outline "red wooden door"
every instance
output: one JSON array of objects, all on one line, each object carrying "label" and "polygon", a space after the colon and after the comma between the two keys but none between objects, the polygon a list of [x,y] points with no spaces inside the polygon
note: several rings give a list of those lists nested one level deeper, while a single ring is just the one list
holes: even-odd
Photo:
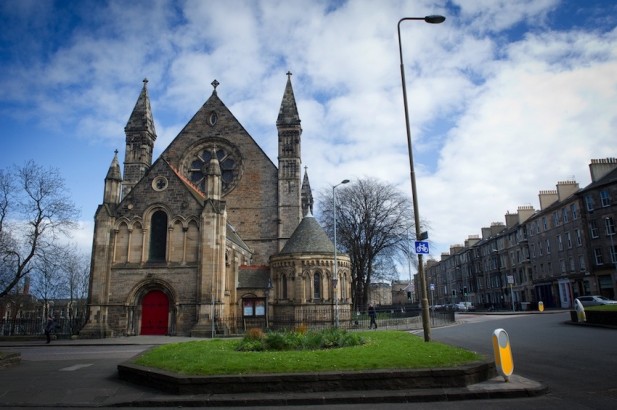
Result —
[{"label": "red wooden door", "polygon": [[142,304],[141,331],[140,335],[166,335],[168,331],[168,314],[169,302],[165,293],[161,291],[156,290],[150,292],[143,297]]}]

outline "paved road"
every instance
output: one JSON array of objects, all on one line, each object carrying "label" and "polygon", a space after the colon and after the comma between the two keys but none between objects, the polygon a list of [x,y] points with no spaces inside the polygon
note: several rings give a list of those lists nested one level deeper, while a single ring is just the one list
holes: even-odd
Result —
[{"label": "paved road", "polygon": [[[505,328],[509,333],[515,357],[515,374],[548,384],[552,392],[545,396],[527,399],[493,400],[403,404],[387,403],[381,404],[327,405],[328,409],[352,410],[371,409],[490,409],[581,409],[613,408],[617,402],[615,381],[617,330],[573,326],[564,324],[568,317],[569,313],[505,316],[459,315],[460,324],[445,328],[433,329],[433,339],[465,347],[492,356],[491,335],[495,328]],[[139,337],[119,339],[120,345],[108,345],[109,340],[84,346],[61,346],[57,343],[48,346],[37,342],[34,346],[9,347],[6,343],[0,343],[0,348],[4,351],[13,349],[22,352],[23,363],[16,368],[0,371],[0,404],[24,399],[31,408],[47,408],[55,403],[70,403],[74,409],[92,402],[93,398],[104,405],[121,399],[128,401],[157,394],[158,392],[119,381],[115,376],[117,364],[157,343],[157,339]],[[18,391],[2,392],[2,385],[16,380],[24,381]],[[295,410],[322,409],[326,406],[292,406]],[[165,338],[164,342],[190,340],[195,339]],[[282,407],[260,407],[281,409]]]},{"label": "paved road", "polygon": [[435,340],[457,345],[492,356],[491,335],[495,328],[502,328],[506,330],[510,338],[514,359],[515,373],[548,385],[551,391],[548,395],[534,400],[534,408],[563,408],[590,409],[617,408],[617,330],[595,327],[568,325],[569,312],[560,313],[485,317],[487,316],[458,315],[465,324],[446,328],[434,329],[432,333]]}]

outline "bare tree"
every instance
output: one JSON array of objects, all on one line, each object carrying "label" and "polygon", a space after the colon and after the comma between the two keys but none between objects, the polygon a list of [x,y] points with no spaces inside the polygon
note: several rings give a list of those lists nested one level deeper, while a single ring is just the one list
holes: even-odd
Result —
[{"label": "bare tree", "polygon": [[[336,191],[337,237],[338,248],[348,254],[351,260],[353,305],[355,309],[363,308],[368,300],[369,284],[377,277],[389,277],[388,272],[392,273],[395,258],[401,250],[405,242],[408,247],[409,239],[409,232],[414,232],[411,201],[391,184],[368,178],[359,180],[353,183],[343,186]],[[329,235],[333,238],[333,203],[331,190],[322,192],[319,207],[321,211],[320,221]]]},{"label": "bare tree", "polygon": [[34,267],[35,262],[40,262],[55,251],[54,245],[58,239],[69,234],[72,229],[76,228],[79,212],[68,196],[63,179],[56,168],[44,168],[29,160],[23,167],[15,167],[11,170],[0,170],[0,297],[9,293]]},{"label": "bare tree", "polygon": [[66,249],[66,255],[62,265],[66,286],[65,292],[69,299],[68,310],[68,318],[72,321],[80,315],[83,317],[85,313],[89,282],[90,260],[86,254],[79,252],[74,246]]},{"label": "bare tree", "polygon": [[62,270],[63,252],[63,248],[54,248],[53,252],[45,253],[34,260],[32,268],[28,276],[31,278],[31,292],[38,300],[42,302],[44,307],[43,320],[51,314],[49,310],[52,300],[61,297],[67,286]]}]

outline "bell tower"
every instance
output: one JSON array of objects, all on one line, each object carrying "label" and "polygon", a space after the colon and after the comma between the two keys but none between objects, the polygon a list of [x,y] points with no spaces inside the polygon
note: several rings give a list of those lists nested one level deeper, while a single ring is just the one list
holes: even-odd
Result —
[{"label": "bell tower", "polygon": [[143,79],[144,84],[135,106],[125,127],[126,143],[124,166],[124,179],[122,183],[122,199],[126,196],[137,182],[141,179],[152,164],[152,160],[154,141],[157,139],[147,87],[148,79]]},{"label": "bell tower", "polygon": [[276,124],[278,132],[278,250],[281,250],[300,222],[302,215],[301,192],[301,139],[302,129],[291,82],[291,72],[287,72],[288,78]]}]

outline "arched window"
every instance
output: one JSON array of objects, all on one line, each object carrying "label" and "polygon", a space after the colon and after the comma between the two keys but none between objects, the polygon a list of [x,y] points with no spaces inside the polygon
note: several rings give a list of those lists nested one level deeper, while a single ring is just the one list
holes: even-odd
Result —
[{"label": "arched window", "polygon": [[321,274],[317,271],[314,275],[313,296],[314,299],[321,299]]},{"label": "arched window", "polygon": [[283,275],[282,278],[282,299],[288,299],[287,279],[287,275]]},{"label": "arched window", "polygon": [[149,260],[152,261],[166,261],[167,224],[167,214],[163,211],[159,210],[152,215],[151,222],[150,237]]}]

